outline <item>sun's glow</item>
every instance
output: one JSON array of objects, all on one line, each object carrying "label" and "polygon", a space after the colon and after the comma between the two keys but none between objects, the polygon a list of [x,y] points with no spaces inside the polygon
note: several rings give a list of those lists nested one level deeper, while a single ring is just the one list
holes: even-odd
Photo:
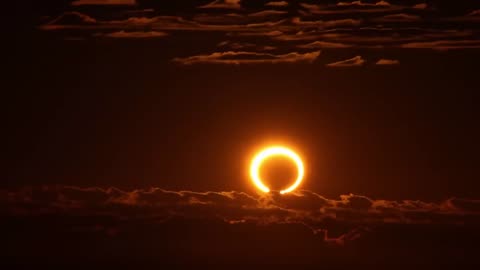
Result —
[{"label": "sun's glow", "polygon": [[282,146],[273,146],[262,150],[258,153],[255,156],[251,162],[250,169],[250,176],[253,182],[258,189],[266,193],[270,192],[270,188],[265,185],[260,177],[260,170],[263,163],[268,159],[275,156],[283,156],[288,158],[294,162],[297,168],[297,177],[293,184],[287,188],[280,191],[280,194],[285,194],[290,192],[296,189],[301,183],[303,179],[304,175],[304,166],[300,156],[290,149]]}]

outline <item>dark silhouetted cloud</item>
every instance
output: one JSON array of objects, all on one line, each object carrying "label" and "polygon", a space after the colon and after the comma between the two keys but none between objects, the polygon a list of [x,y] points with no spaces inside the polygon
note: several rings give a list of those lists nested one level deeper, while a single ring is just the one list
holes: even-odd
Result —
[{"label": "dark silhouetted cloud", "polygon": [[[91,227],[105,226],[109,224],[101,224],[100,216],[107,216],[116,220],[117,225],[114,232],[121,233],[121,223],[131,224],[133,222],[162,223],[176,217],[199,220],[218,220],[232,225],[245,223],[261,225],[278,224],[297,224],[308,227],[314,234],[323,233],[326,241],[341,243],[361,237],[363,230],[389,224],[404,224],[408,225],[419,224],[478,224],[480,216],[480,201],[453,198],[439,203],[431,203],[413,200],[393,201],[372,199],[365,196],[351,194],[342,196],[338,199],[329,199],[310,191],[302,190],[285,196],[277,194],[253,195],[238,191],[216,192],[172,191],[155,188],[144,190],[123,191],[116,188],[83,188],[68,186],[46,186],[35,188],[25,188],[15,191],[0,191],[0,212],[5,216],[57,216],[66,215],[85,219],[84,226],[89,224],[89,217],[93,217]],[[344,232],[333,238],[324,232],[344,227]]]}]

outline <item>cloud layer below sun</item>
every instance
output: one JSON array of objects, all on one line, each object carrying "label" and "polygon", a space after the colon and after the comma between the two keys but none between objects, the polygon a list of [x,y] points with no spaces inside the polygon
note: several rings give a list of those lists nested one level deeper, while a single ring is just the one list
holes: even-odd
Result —
[{"label": "cloud layer below sun", "polygon": [[[320,3],[316,1],[254,1],[250,0],[188,1],[173,5],[163,1],[144,0],[140,1],[122,0],[107,1],[93,0],[80,0],[72,2],[70,6],[62,12],[53,12],[47,16],[43,16],[38,28],[47,34],[64,36],[68,40],[114,39],[120,42],[130,39],[139,40],[175,40],[180,37],[189,36],[191,41],[196,39],[199,53],[184,52],[171,58],[174,63],[185,64],[209,63],[222,64],[256,64],[261,63],[272,64],[297,62],[310,63],[315,61],[291,61],[291,56],[309,55],[314,54],[319,50],[348,50],[358,49],[384,51],[386,59],[388,50],[427,50],[444,51],[480,48],[478,37],[480,22],[480,5],[461,2],[431,1],[427,3],[423,1],[410,2],[402,1],[327,1]],[[377,63],[381,58],[366,61],[367,65]],[[338,66],[333,63],[325,66]],[[351,58],[358,56],[352,53]],[[338,59],[338,63],[346,59]]]},{"label": "cloud layer below sun", "polygon": [[0,191],[0,211],[3,217],[22,217],[47,219],[50,217],[56,220],[61,216],[79,219],[85,228],[107,228],[111,232],[120,233],[125,226],[137,222],[155,224],[168,223],[171,219],[180,218],[191,220],[221,221],[232,226],[243,224],[251,224],[261,226],[268,226],[278,224],[295,224],[309,229],[313,235],[322,235],[325,242],[340,244],[357,239],[367,232],[375,233],[375,228],[398,224],[409,226],[416,225],[446,225],[451,226],[480,224],[480,201],[453,198],[437,203],[432,203],[415,200],[392,201],[386,200],[376,200],[363,196],[351,194],[341,196],[337,199],[329,199],[310,191],[303,190],[287,196],[274,195],[262,196],[255,196],[239,191],[218,192],[169,191],[158,188],[143,190],[123,191],[116,188],[103,189],[99,188],[83,188],[68,186],[46,186],[35,188],[25,188],[14,191]]}]

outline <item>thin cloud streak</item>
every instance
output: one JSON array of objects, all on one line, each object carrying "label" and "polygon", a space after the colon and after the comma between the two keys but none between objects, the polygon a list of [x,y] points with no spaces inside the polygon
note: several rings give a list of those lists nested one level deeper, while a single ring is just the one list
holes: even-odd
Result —
[{"label": "thin cloud streak", "polygon": [[362,66],[366,61],[360,56],[356,56],[352,58],[328,64],[326,65],[329,67],[347,67]]},{"label": "thin cloud streak", "polygon": [[389,59],[382,59],[384,58],[380,59],[376,62],[376,65],[399,65],[400,63],[400,61],[399,60]]},{"label": "thin cloud streak", "polygon": [[385,16],[374,19],[373,21],[382,22],[415,22],[421,20],[421,18],[420,16],[403,13],[398,13],[400,14],[395,14],[385,15]]},{"label": "thin cloud streak", "polygon": [[242,1],[238,0],[216,0],[208,4],[199,7],[197,8],[206,9],[240,9],[241,7],[240,2]]},{"label": "thin cloud streak", "polygon": [[135,39],[155,38],[164,37],[168,35],[167,33],[154,31],[141,32],[137,31],[133,32],[128,32],[121,30],[123,31],[114,32],[102,35],[105,37],[114,38]]},{"label": "thin cloud streak", "polygon": [[315,41],[307,44],[299,45],[297,46],[300,48],[313,49],[317,49],[321,48],[326,49],[331,49],[346,48],[353,47],[353,45],[347,44],[330,42],[322,41]]},{"label": "thin cloud streak", "polygon": [[295,63],[299,62],[310,63],[314,62],[320,54],[320,51],[304,53],[293,52],[285,54],[281,54],[277,55],[275,54],[251,52],[235,51],[228,51],[226,52],[217,52],[207,55],[200,55],[173,59],[173,62],[185,65],[200,64],[226,64],[230,65],[249,64],[267,64],[290,63]]},{"label": "thin cloud streak", "polygon": [[347,7],[355,6],[365,7],[364,6],[370,7],[368,6],[381,7],[390,6],[392,5],[388,2],[382,0],[375,3],[365,3],[361,1],[345,2],[341,2],[337,3],[337,6],[349,6]]},{"label": "thin cloud streak", "polygon": [[399,47],[405,48],[414,49],[429,49],[445,51],[447,50],[470,49],[476,49],[480,48],[480,40],[436,40],[438,41],[424,42],[415,42],[403,44]]},{"label": "thin cloud streak", "polygon": [[330,6],[314,4],[304,3],[300,3],[300,6],[304,9],[310,14],[315,15],[330,15],[353,14],[368,14],[401,11],[407,8],[403,6],[392,5],[387,2],[383,1],[378,2],[375,4],[364,3],[360,1],[355,1],[349,3],[345,2],[341,2],[334,6]]},{"label": "thin cloud streak", "polygon": [[289,5],[290,4],[286,1],[271,1],[273,2],[269,2],[265,4],[265,6],[280,7],[285,7]]}]

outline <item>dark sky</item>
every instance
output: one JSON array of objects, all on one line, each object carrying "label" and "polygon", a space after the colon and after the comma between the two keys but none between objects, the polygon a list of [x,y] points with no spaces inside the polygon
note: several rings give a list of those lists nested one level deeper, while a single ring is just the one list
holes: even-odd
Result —
[{"label": "dark sky", "polygon": [[[352,192],[382,198],[419,198],[438,200],[453,196],[472,197],[478,194],[478,119],[476,64],[478,51],[428,52],[387,51],[389,55],[402,58],[402,64],[392,67],[369,66],[337,69],[326,68],[320,63],[305,65],[290,64],[276,65],[211,65],[177,66],[165,61],[169,55],[161,49],[169,45],[162,41],[82,41],[46,40],[41,37],[27,53],[16,60],[22,63],[21,75],[13,85],[15,94],[7,102],[7,162],[2,173],[8,185],[40,184],[47,183],[129,187],[127,188],[159,186],[173,189],[204,190],[250,190],[245,173],[248,166],[245,162],[256,148],[268,142],[285,142],[304,152],[308,171],[304,187],[331,196]],[[358,50],[350,54],[364,53],[379,54],[374,52]],[[332,52],[331,56],[347,52]]]},{"label": "dark sky", "polygon": [[[8,259],[1,262],[15,266],[25,264],[63,266],[72,264],[159,266],[162,262],[185,265],[209,263],[260,265],[277,259],[281,267],[302,262],[300,266],[347,267],[354,265],[417,265],[432,266],[477,264],[480,184],[478,81],[480,5],[477,1],[259,1],[247,0],[207,1],[45,0],[41,1],[15,1],[8,9],[6,28],[2,109],[2,161],[0,169],[0,220],[9,228],[1,233],[7,244],[0,250]],[[248,178],[248,163],[256,149],[272,143],[292,146],[303,156],[307,172],[299,193],[289,197],[259,196]],[[288,249],[279,238],[292,245]]]}]

